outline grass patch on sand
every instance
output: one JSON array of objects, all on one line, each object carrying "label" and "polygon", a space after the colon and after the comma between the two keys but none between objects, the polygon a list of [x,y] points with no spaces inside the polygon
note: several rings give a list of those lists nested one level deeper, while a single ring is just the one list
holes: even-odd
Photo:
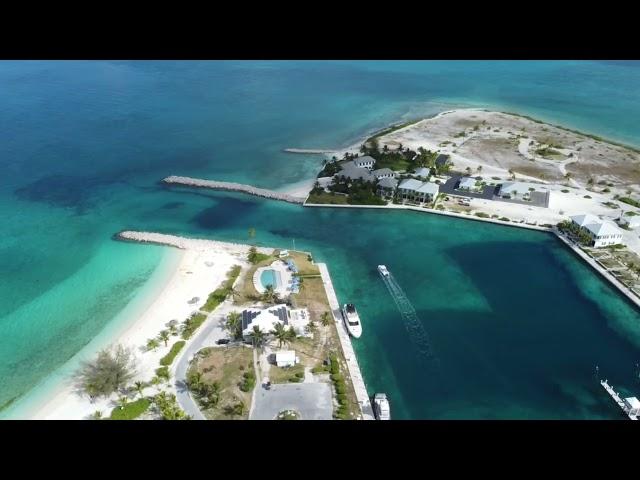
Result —
[{"label": "grass patch on sand", "polygon": [[174,343],[171,348],[169,352],[165,356],[160,359],[160,365],[165,366],[170,366],[177,355],[185,345],[185,341],[181,340]]},{"label": "grass patch on sand", "polygon": [[110,417],[111,420],[131,420],[135,419],[145,413],[148,409],[151,403],[148,399],[142,398],[132,402],[128,403],[123,407],[118,406],[112,410]]},{"label": "grass patch on sand", "polygon": [[348,204],[348,195],[343,195],[337,194],[334,192],[323,192],[318,193],[310,194],[305,203],[314,204]]},{"label": "grass patch on sand", "polygon": [[[219,387],[219,399],[216,406],[208,409],[203,409],[203,413],[207,418],[219,420],[224,419],[247,419],[250,409],[252,392],[255,387],[255,375],[253,371],[253,349],[243,346],[234,346],[222,348],[210,347],[199,351],[189,370],[189,374],[195,370],[202,372],[202,381],[209,384],[218,383]],[[250,372],[254,379],[250,389],[245,392],[240,387],[247,384],[245,376],[246,372]],[[237,407],[242,403],[242,408]]]},{"label": "grass patch on sand", "polygon": [[224,301],[231,291],[231,288],[239,275],[241,270],[241,266],[235,265],[231,269],[227,274],[227,278],[220,287],[213,291],[209,296],[206,303],[202,308],[203,311],[210,312],[214,310],[218,305]]},{"label": "grass patch on sand", "polygon": [[269,371],[269,379],[273,384],[282,383],[298,383],[304,379],[304,365],[300,364],[289,367],[278,367],[274,365],[271,365]]},{"label": "grass patch on sand", "polygon": [[202,324],[206,320],[207,316],[202,313],[197,313],[190,317],[183,323],[182,332],[181,336],[185,340],[189,339],[193,334]]}]

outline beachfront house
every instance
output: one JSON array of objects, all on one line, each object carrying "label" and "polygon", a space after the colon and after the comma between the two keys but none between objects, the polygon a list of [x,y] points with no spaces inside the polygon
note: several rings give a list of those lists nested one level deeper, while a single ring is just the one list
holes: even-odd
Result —
[{"label": "beachfront house", "polygon": [[367,182],[373,182],[377,179],[370,171],[369,169],[365,168],[357,167],[353,162],[349,162],[343,166],[343,169],[336,173],[335,177],[352,181],[359,180]]},{"label": "beachfront house", "polygon": [[274,329],[276,324],[280,323],[287,327],[292,327],[297,336],[309,336],[307,329],[310,319],[310,314],[306,308],[298,309],[291,309],[284,304],[281,304],[270,307],[264,308],[247,308],[241,312],[241,322],[243,338],[247,341],[251,341],[251,333],[256,325],[263,333],[267,334]]},{"label": "beachfront house", "polygon": [[378,182],[377,189],[377,194],[384,198],[390,198],[394,196],[396,189],[398,185],[398,180],[394,178],[383,178]]},{"label": "beachfront house", "polygon": [[295,365],[300,360],[296,356],[295,351],[291,350],[287,350],[285,351],[279,351],[274,354],[274,361],[277,367],[291,367]]},{"label": "beachfront house", "polygon": [[526,182],[506,182],[502,184],[501,183],[498,195],[503,198],[508,199],[530,200],[531,193],[547,189],[538,184]]},{"label": "beachfront house", "polygon": [[381,168],[383,169],[378,169],[374,170],[371,172],[374,177],[378,180],[380,180],[384,178],[394,178],[397,174],[392,170],[388,168]]},{"label": "beachfront house", "polygon": [[572,222],[589,235],[592,241],[591,246],[598,248],[613,245],[621,244],[623,235],[621,230],[611,223],[599,220],[595,215],[588,214],[570,217]]},{"label": "beachfront house", "polygon": [[370,156],[364,156],[362,157],[358,157],[352,160],[353,165],[358,168],[366,168],[370,170],[373,170],[376,160]]},{"label": "beachfront house", "polygon": [[431,202],[437,196],[439,189],[438,185],[434,184],[435,183],[424,182],[414,179],[404,179],[398,186],[398,190],[397,194],[400,198],[418,203],[422,203]]},{"label": "beachfront house", "polygon": [[481,182],[476,179],[477,178],[471,177],[462,177],[459,181],[457,187],[458,190],[462,190],[470,192],[477,192],[482,189]]}]

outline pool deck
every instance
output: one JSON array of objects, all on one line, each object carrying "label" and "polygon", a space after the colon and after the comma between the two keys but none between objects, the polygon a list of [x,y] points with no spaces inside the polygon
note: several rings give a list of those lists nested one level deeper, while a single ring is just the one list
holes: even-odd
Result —
[{"label": "pool deck", "polygon": [[292,275],[285,265],[278,259],[268,266],[259,268],[254,272],[253,279],[254,287],[259,294],[264,293],[265,289],[261,281],[261,275],[266,270],[273,270],[276,272],[280,284],[278,286],[274,286],[275,292],[282,297],[289,295],[291,293],[288,288]]},{"label": "pool deck", "polygon": [[326,264],[322,263],[317,263],[323,282],[336,327],[347,365],[348,370],[353,384],[356,396],[362,412],[362,420],[374,420],[374,415],[369,396],[367,392],[366,388],[352,344],[351,339],[344,324],[338,300],[327,268]]}]

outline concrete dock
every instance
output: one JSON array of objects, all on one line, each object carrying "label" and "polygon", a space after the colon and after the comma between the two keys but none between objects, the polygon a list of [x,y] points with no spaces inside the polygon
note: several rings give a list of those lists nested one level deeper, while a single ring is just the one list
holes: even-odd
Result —
[{"label": "concrete dock", "polygon": [[230,182],[226,182],[211,180],[199,179],[190,177],[174,176],[170,176],[163,179],[162,182],[169,185],[175,185],[199,188],[206,188],[215,190],[232,191],[245,193],[256,196],[270,199],[277,200],[298,204],[304,204],[305,197],[299,197],[267,189],[260,188],[249,185]]},{"label": "concrete dock", "polygon": [[338,335],[344,354],[348,369],[354,388],[357,400],[361,408],[364,420],[373,420],[375,419],[371,403],[359,366],[349,335],[343,321],[340,307],[326,264],[322,263],[317,263],[318,269],[319,268],[334,320],[336,324]]}]

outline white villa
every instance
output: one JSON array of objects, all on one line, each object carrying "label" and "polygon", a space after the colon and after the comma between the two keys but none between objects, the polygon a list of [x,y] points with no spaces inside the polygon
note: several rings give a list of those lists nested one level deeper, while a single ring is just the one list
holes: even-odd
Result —
[{"label": "white villa", "polygon": [[457,189],[461,190],[474,191],[479,191],[482,187],[478,185],[479,181],[474,177],[462,177],[458,184]]},{"label": "white villa", "polygon": [[539,184],[524,182],[506,182],[500,185],[499,196],[505,198],[526,199],[530,196],[531,192],[538,191],[547,190],[549,189],[544,188]]},{"label": "white villa", "polygon": [[424,182],[414,179],[404,179],[398,186],[398,194],[401,198],[415,201],[419,203],[430,202],[436,197],[439,191],[438,185],[434,183]]},{"label": "white villa", "polygon": [[620,225],[626,227],[630,229],[634,229],[640,227],[640,216],[636,215],[633,216],[623,215],[617,220],[619,224]]},{"label": "white villa", "polygon": [[298,336],[309,336],[306,327],[309,322],[309,312],[305,309],[289,309],[285,303],[266,308],[249,308],[242,311],[241,316],[243,338],[250,341],[250,335],[256,325],[263,332],[267,334],[274,329],[276,324],[280,323],[287,327],[292,327]]},{"label": "white villa", "polygon": [[372,171],[375,164],[375,159],[369,156],[362,156],[364,157],[359,157],[352,160],[353,164],[356,168],[366,168]]},{"label": "white villa", "polygon": [[378,180],[380,180],[384,178],[394,178],[397,174],[392,170],[388,168],[381,168],[383,169],[378,169],[374,170],[371,172],[374,177]]},{"label": "white villa", "polygon": [[572,216],[570,220],[588,234],[592,240],[592,246],[597,248],[612,245],[621,244],[623,235],[622,231],[612,223],[602,221],[596,216],[589,214]]}]

